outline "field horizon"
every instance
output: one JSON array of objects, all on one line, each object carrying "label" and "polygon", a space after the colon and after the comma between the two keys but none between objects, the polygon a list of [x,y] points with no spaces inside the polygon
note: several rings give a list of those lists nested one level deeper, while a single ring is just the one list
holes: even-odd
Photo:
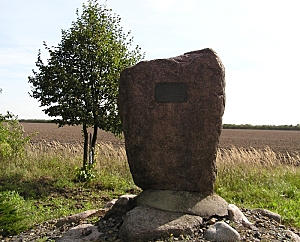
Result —
[{"label": "field horizon", "polygon": [[[244,129],[223,129],[220,137],[219,148],[224,148],[228,149],[232,147],[245,148],[265,149],[266,147],[270,147],[274,152],[287,153],[285,152],[292,153],[300,151],[300,132],[295,130],[266,130]],[[23,125],[25,132],[25,136],[36,131],[37,133],[32,139],[32,143],[40,143],[38,142],[46,143],[57,142],[63,144],[83,144],[83,139],[81,130],[81,126],[66,126],[58,128],[58,125],[51,123],[28,123],[20,123]],[[116,147],[124,146],[124,139],[117,138],[111,133],[99,130],[97,138],[97,142],[109,143]],[[92,133],[92,128],[88,130]]]}]

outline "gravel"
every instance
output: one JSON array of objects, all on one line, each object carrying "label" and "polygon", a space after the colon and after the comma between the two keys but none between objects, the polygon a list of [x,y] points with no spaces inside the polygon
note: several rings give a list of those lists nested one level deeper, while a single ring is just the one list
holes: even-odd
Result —
[{"label": "gravel", "polygon": [[[204,242],[208,240],[203,239],[203,233],[210,225],[218,221],[224,221],[234,227],[241,235],[241,241],[294,241],[292,237],[291,232],[300,236],[300,232],[292,228],[288,228],[272,219],[263,216],[254,210],[246,209],[241,209],[250,222],[254,223],[251,229],[240,226],[229,221],[228,217],[219,218],[215,217],[211,218],[203,223],[203,225],[191,236],[170,237],[169,239],[153,240],[162,242],[178,241]],[[55,241],[71,228],[76,226],[80,223],[88,223],[90,222],[85,220],[78,223],[66,224],[59,228],[54,227],[57,220],[53,220],[34,226],[36,227],[18,235],[5,238],[0,238],[0,242],[13,241],[21,242],[30,241]],[[118,238],[118,231],[122,224],[122,219],[108,219],[107,221],[102,218],[100,218],[96,223],[100,232],[100,236],[98,242],[106,241],[125,242]]]}]

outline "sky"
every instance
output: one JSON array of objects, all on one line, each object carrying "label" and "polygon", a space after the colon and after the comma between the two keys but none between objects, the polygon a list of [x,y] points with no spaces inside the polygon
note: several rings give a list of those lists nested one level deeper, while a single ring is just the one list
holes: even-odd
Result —
[{"label": "sky", "polygon": [[[300,4],[298,0],[145,0],[107,0],[107,7],[121,17],[121,25],[125,31],[130,30],[134,39],[134,45],[139,45],[146,54],[146,60],[174,57],[190,51],[211,48],[218,54],[225,68],[226,88],[226,105],[222,123],[228,124],[277,125],[295,125],[300,124],[300,76],[299,72],[300,40],[299,27],[300,19],[299,8]],[[0,95],[0,113],[4,114],[8,110],[22,119],[50,119],[43,112],[37,100],[29,96],[30,88],[28,81],[28,76],[32,75],[32,69],[36,69],[35,64],[39,48],[43,50],[43,40],[50,46],[57,46],[61,39],[61,30],[70,28],[72,21],[76,21],[76,8],[80,11],[85,0],[0,0],[0,87],[3,91]],[[48,56],[42,52],[42,58],[45,62]],[[103,4],[105,0],[97,0]]]}]

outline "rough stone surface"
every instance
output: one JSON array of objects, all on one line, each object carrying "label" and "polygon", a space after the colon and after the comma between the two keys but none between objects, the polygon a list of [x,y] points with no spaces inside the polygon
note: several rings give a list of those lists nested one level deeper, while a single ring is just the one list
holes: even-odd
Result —
[{"label": "rough stone surface", "polygon": [[64,236],[56,240],[58,242],[88,242],[97,241],[100,235],[100,232],[98,231],[98,227],[91,224],[82,224],[68,230]]},{"label": "rough stone surface", "polygon": [[135,200],[136,205],[145,205],[154,208],[166,211],[182,213],[200,216],[204,218],[208,218],[212,216],[228,216],[228,203],[224,199],[219,196],[215,194],[211,195],[203,195],[199,193],[193,192],[182,191],[160,190],[156,190],[150,189],[144,191],[137,196],[134,200]]},{"label": "rough stone surface", "polygon": [[136,184],[144,190],[149,189],[161,189],[199,192],[203,194],[212,194],[216,175],[216,152],[222,125],[222,119],[225,103],[225,76],[224,68],[217,54],[212,49],[203,49],[172,58],[140,62],[134,66],[127,68],[121,73],[118,104],[124,132],[126,149],[130,169]]},{"label": "rough stone surface", "polygon": [[206,230],[204,234],[204,238],[210,241],[224,241],[222,242],[229,241],[238,241],[240,240],[240,236],[238,232],[233,228],[226,223],[224,222],[217,222]]},{"label": "rough stone surface", "polygon": [[259,209],[255,209],[254,212],[260,213],[263,216],[265,216],[275,220],[276,221],[280,223],[281,221],[281,215],[278,214],[265,209],[257,208]]},{"label": "rough stone surface", "polygon": [[236,205],[232,204],[229,204],[228,207],[228,215],[230,220],[236,223],[241,224],[245,227],[249,227],[249,229],[252,225],[253,227],[253,223],[249,222],[249,220],[247,218]]},{"label": "rough stone surface", "polygon": [[143,242],[155,239],[164,238],[168,238],[171,234],[174,236],[179,236],[183,234],[190,235],[194,233],[198,229],[204,220],[199,216],[189,215],[178,213],[162,211],[152,208],[145,206],[138,206],[126,214],[123,224],[120,229],[119,236],[123,241],[130,242]]},{"label": "rough stone surface", "polygon": [[86,218],[98,216],[105,214],[106,211],[103,209],[98,210],[94,209],[86,211],[76,214],[62,218],[56,223],[56,227],[60,227],[67,223],[72,224],[70,223],[78,222],[78,221],[86,219]]},{"label": "rough stone surface", "polygon": [[295,242],[300,242],[300,237],[296,234],[293,232],[289,230],[285,230],[285,232],[287,235],[288,236]]},{"label": "rough stone surface", "polygon": [[123,195],[118,198],[118,200],[116,200],[109,211],[105,214],[104,219],[106,220],[110,218],[114,218],[121,217],[127,213],[129,211],[134,208],[134,204],[133,200],[136,196],[137,195],[133,195],[129,194],[131,195]]}]

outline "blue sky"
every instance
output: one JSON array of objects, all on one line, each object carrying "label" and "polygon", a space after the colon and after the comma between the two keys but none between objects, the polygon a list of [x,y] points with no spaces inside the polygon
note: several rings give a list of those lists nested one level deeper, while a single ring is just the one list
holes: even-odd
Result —
[{"label": "blue sky", "polygon": [[[191,0],[108,0],[106,5],[122,18],[121,24],[126,31],[131,30],[134,37],[134,44],[138,44],[146,54],[147,60],[177,56],[186,52],[210,47],[218,53],[225,67],[226,73],[226,90],[227,100],[223,123],[244,124],[269,124],[273,125],[288,124],[300,124],[300,106],[299,101],[300,79],[299,70],[300,42],[299,25],[300,21],[299,4],[297,0]],[[71,26],[71,22],[76,20],[76,9],[81,10],[84,0],[14,0],[10,1],[0,0],[0,87],[4,90],[0,96],[0,113],[4,113],[8,110],[25,119],[48,119],[37,101],[29,96],[30,87],[27,77],[32,74],[31,70],[35,67],[38,49],[44,49],[42,44],[45,40],[49,46],[55,46],[60,42],[61,34],[61,29],[67,29]],[[42,54],[45,60],[47,56]]]}]

